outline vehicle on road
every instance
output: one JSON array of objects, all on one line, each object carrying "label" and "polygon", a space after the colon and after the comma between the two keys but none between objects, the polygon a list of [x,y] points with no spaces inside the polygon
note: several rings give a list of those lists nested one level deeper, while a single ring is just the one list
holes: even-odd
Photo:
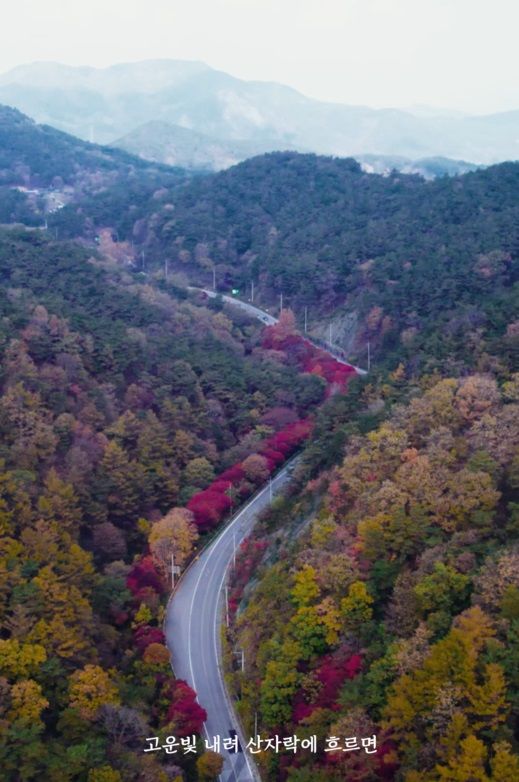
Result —
[{"label": "vehicle on road", "polygon": [[229,737],[234,741],[232,742],[237,742],[237,749],[231,749],[228,751],[232,754],[235,754],[237,752],[243,752],[239,738],[237,738],[237,731],[233,729],[229,729]]}]

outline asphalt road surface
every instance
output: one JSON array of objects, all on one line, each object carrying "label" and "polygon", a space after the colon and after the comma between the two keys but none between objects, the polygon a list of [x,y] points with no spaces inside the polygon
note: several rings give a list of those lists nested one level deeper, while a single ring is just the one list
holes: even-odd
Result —
[{"label": "asphalt road surface", "polygon": [[[221,294],[208,289],[201,289],[192,287],[191,290],[202,290],[205,294],[211,298],[215,298],[216,296],[220,295],[223,301],[238,308],[267,325],[273,325],[278,322],[278,319],[261,309],[256,307],[252,304],[248,303],[229,295]],[[328,347],[314,343],[309,337],[304,337],[308,341],[332,355],[339,363],[353,367],[359,375],[367,375],[366,370],[352,364],[343,359],[333,345]]]},{"label": "asphalt road surface", "polygon": [[214,291],[206,289],[196,289],[199,290],[203,290],[204,293],[211,298],[214,298],[220,295],[223,301],[238,308],[267,325],[273,325],[277,323],[278,319],[261,309],[256,307],[252,304],[243,301],[234,297],[223,294],[220,294]]},{"label": "asphalt road surface", "polygon": [[[260,778],[252,758],[246,750],[248,737],[244,737],[225,688],[220,661],[220,629],[225,617],[225,585],[227,572],[235,551],[252,530],[259,512],[270,503],[271,497],[283,489],[290,479],[291,467],[289,463],[243,509],[238,512],[207,549],[195,560],[184,574],[168,605],[165,624],[166,641],[172,657],[172,664],[176,677],[184,680],[196,691],[199,703],[207,710],[207,719],[204,728],[206,737],[210,740],[214,737],[229,738],[232,730],[237,732],[242,750],[237,753],[228,752],[222,747],[220,751],[224,758],[224,765],[220,780],[224,782],[257,782]],[[222,295],[224,301],[237,307],[268,325],[274,325],[278,319],[251,304],[230,296]],[[215,291],[203,290],[210,297],[216,296]],[[365,371],[355,368],[360,374]]]},{"label": "asphalt road surface", "polygon": [[280,492],[290,479],[291,466],[289,462],[272,480],[272,485],[267,484],[231,521],[185,572],[168,606],[165,625],[166,641],[171,654],[173,667],[176,677],[185,680],[197,693],[199,702],[206,710],[205,736],[210,739],[214,736],[228,738],[231,731],[236,731],[244,751],[236,753],[220,750],[224,760],[224,766],[220,779],[224,782],[251,782],[260,779],[252,758],[245,750],[249,737],[244,737],[225,689],[220,664],[220,628],[225,619],[225,585],[227,570],[240,543],[252,530],[259,512],[270,503],[270,496]]}]

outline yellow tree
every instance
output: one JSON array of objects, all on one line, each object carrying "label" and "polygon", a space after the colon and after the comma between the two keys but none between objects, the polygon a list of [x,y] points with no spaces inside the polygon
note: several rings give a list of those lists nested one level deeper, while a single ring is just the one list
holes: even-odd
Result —
[{"label": "yellow tree", "polygon": [[[508,709],[505,697],[505,682],[501,667],[495,664],[483,665],[480,659],[481,653],[494,634],[490,620],[477,606],[457,617],[456,624],[447,636],[432,646],[421,666],[396,680],[390,691],[384,714],[385,720],[384,726],[410,755],[426,742],[434,749],[440,759],[450,761],[451,756],[455,755],[461,739],[466,737],[469,724],[475,730],[484,727],[495,727],[506,719]],[[450,766],[446,765],[445,775],[449,770]]]},{"label": "yellow tree", "polygon": [[42,729],[41,713],[49,706],[49,703],[42,693],[40,685],[32,679],[23,679],[12,685],[10,692],[11,706],[10,710],[7,714],[8,720],[33,729]]},{"label": "yellow tree", "polygon": [[510,744],[506,742],[500,742],[493,745],[494,755],[491,761],[491,779],[496,782],[517,782],[519,779],[519,759],[517,755],[512,753]]},{"label": "yellow tree", "polygon": [[45,488],[43,493],[38,500],[38,510],[44,519],[53,521],[58,523],[61,528],[72,534],[76,534],[81,521],[81,514],[79,508],[78,501],[72,485],[61,480],[56,471],[51,468],[45,480]]},{"label": "yellow tree", "polygon": [[341,614],[337,606],[332,597],[328,596],[317,605],[316,610],[324,630],[326,643],[331,646],[335,645],[339,641],[339,636],[342,626]]},{"label": "yellow tree", "polygon": [[60,657],[71,659],[82,659],[90,653],[93,626],[92,607],[78,588],[62,579],[56,574],[51,566],[44,566],[31,582],[38,590],[38,597],[42,604],[41,618],[33,627],[27,637],[29,642],[42,644],[49,654],[53,653]]},{"label": "yellow tree", "polygon": [[374,601],[373,597],[369,593],[365,583],[361,581],[356,581],[349,587],[348,594],[341,602],[341,610],[346,628],[354,632],[359,630],[362,625],[370,620],[372,616],[372,605]]},{"label": "yellow tree", "polygon": [[266,726],[281,725],[289,719],[291,711],[291,700],[297,688],[300,677],[297,667],[298,662],[301,658],[301,648],[297,642],[287,639],[279,648],[276,658],[267,662],[265,676],[261,686],[261,709]]},{"label": "yellow tree", "polygon": [[294,581],[294,586],[291,591],[291,596],[294,603],[300,607],[305,606],[309,604],[319,597],[320,591],[317,581],[317,575],[315,570],[311,565],[307,565],[295,574]]},{"label": "yellow tree", "polygon": [[14,678],[23,677],[34,674],[42,663],[47,659],[45,648],[39,644],[21,643],[16,639],[10,639],[4,640],[0,639],[0,674]]},{"label": "yellow tree", "polygon": [[88,774],[87,782],[122,782],[122,778],[120,772],[114,769],[110,766],[103,766],[95,769],[91,769]]},{"label": "yellow tree", "polygon": [[484,375],[472,375],[462,380],[456,395],[455,404],[456,408],[465,420],[471,422],[480,418],[486,413],[496,408],[499,403],[500,399],[499,393],[495,379],[490,376]]},{"label": "yellow tree", "polygon": [[487,756],[487,752],[484,743],[471,734],[462,741],[457,753],[450,760],[447,766],[438,765],[437,768],[439,782],[491,782],[485,771],[485,764]]},{"label": "yellow tree", "polygon": [[223,757],[219,754],[210,750],[203,753],[197,760],[196,764],[199,780],[216,780],[221,772],[223,767]]},{"label": "yellow tree", "polygon": [[172,555],[176,565],[182,567],[192,552],[195,543],[198,538],[198,530],[193,522],[194,516],[189,510],[182,508],[173,508],[161,519],[152,525],[148,539],[152,556],[156,564],[164,575],[168,574]]},{"label": "yellow tree", "polygon": [[97,665],[87,665],[82,669],[76,670],[71,675],[69,681],[69,706],[78,712],[84,720],[92,721],[96,719],[100,707],[106,704],[112,704],[116,705],[120,702],[117,688],[107,672]]}]

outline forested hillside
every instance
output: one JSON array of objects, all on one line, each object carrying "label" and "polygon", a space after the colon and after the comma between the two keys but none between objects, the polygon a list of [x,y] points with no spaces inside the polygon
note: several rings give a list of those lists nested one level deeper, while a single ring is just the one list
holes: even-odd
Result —
[{"label": "forested hillside", "polygon": [[[4,112],[9,132],[1,153],[9,222],[44,216],[13,184],[71,189],[70,203],[48,217],[48,230],[0,230],[0,427],[1,437],[0,562],[0,764],[8,782],[152,782],[196,778],[196,758],[143,753],[143,737],[158,734],[199,735],[205,715],[188,685],[173,678],[161,628],[173,548],[178,565],[311,434],[289,498],[276,502],[237,558],[230,604],[232,624],[227,641],[247,655],[246,676],[234,671],[233,686],[249,733],[256,713],[261,734],[337,736],[378,737],[378,752],[259,755],[266,779],[295,782],[469,782],[515,782],[519,777],[517,675],[519,624],[518,536],[519,164],[509,164],[429,183],[415,176],[365,174],[354,161],[292,154],[265,155],[221,174],[191,179],[167,169],[139,167],[132,159],[83,144],[83,152],[69,146],[71,139]],[[299,321],[306,305],[311,327],[346,314],[350,318],[353,352],[363,357],[369,339],[376,366],[362,381],[297,335],[290,311],[263,333],[241,314],[231,319],[219,299],[207,303],[179,283],[212,281],[213,269],[221,290],[255,283],[256,301],[272,307],[281,291]],[[99,234],[124,247],[131,262],[110,263],[95,248]],[[148,274],[137,273],[130,259],[146,256]],[[57,234],[80,242],[50,241]]]},{"label": "forested hillside", "polygon": [[[267,306],[275,305],[281,292],[302,326],[303,310],[307,306],[311,327],[317,329],[324,319],[345,320],[335,333],[352,358],[365,361],[368,340],[376,359],[389,367],[402,358],[419,371],[443,367],[447,360],[455,372],[476,354],[504,356],[505,363],[514,360],[505,330],[519,307],[517,284],[519,164],[510,163],[428,183],[419,177],[394,173],[386,177],[364,173],[355,161],[286,153],[260,156],[219,174],[191,178],[174,169],[149,165],[121,153],[86,144],[51,129],[37,126],[16,112],[4,110],[3,172],[5,182],[23,181],[51,180],[51,172],[72,182],[65,207],[47,215],[49,230],[60,237],[79,238],[93,245],[104,228],[108,230],[126,262],[153,271],[167,266],[195,283],[212,284],[213,270],[220,289],[237,288],[245,295],[254,281],[257,301]],[[46,210],[20,192],[4,186],[1,197],[5,220],[41,225]]]},{"label": "forested hillside", "polygon": [[507,322],[518,308],[517,284],[519,164],[507,164],[457,177],[425,182],[418,177],[395,174],[385,177],[363,173],[356,162],[287,153],[262,156],[214,176],[200,178],[170,197],[171,204],[164,206],[140,228],[142,240],[159,258],[166,255],[179,267],[209,284],[214,264],[218,280],[246,291],[253,279],[258,300],[273,304],[281,292],[300,318],[307,304],[315,321],[334,313],[353,313],[356,317],[354,349],[362,356],[369,338],[380,355],[404,355],[418,363],[465,360],[467,333],[477,340],[502,336]]},{"label": "forested hillside", "polygon": [[364,173],[354,161],[285,153],[261,156],[216,175],[201,177],[181,187],[161,191],[154,203],[131,210],[102,205],[103,196],[80,209],[70,206],[56,216],[61,231],[88,236],[96,225],[116,225],[121,237],[133,238],[157,265],[168,259],[170,267],[201,283],[212,284],[213,267],[218,285],[225,289],[236,287],[245,294],[254,281],[257,301],[276,306],[280,292],[301,323],[305,306],[314,327],[325,318],[346,316],[351,322],[341,337],[353,357],[365,356],[368,339],[379,361],[389,357],[388,365],[403,356],[421,369],[448,361],[457,367],[467,359],[467,341],[488,353],[488,344],[500,340],[519,305],[517,286],[519,164],[505,164],[461,176],[425,182],[419,177],[393,173],[386,177]]},{"label": "forested hillside", "polygon": [[[0,762],[2,780],[121,782],[179,779],[181,765],[188,779],[194,778],[195,756],[145,755],[145,736],[169,733],[184,737],[199,733],[205,716],[188,685],[173,678],[161,628],[163,610],[161,599],[168,589],[169,555],[160,544],[174,536],[177,561],[181,566],[204,528],[202,515],[183,509],[193,495],[199,497],[219,473],[240,462],[244,464],[239,489],[245,497],[263,477],[268,458],[255,454],[267,439],[288,451],[298,442],[297,423],[324,395],[324,382],[283,363],[261,346],[256,326],[245,320],[235,325],[217,305],[211,311],[188,300],[173,289],[158,291],[71,244],[51,243],[39,232],[6,229],[0,232],[1,385],[0,396],[1,467],[0,472]],[[226,513],[240,497],[222,494]]]},{"label": "forested hillside", "polygon": [[[517,680],[519,581],[518,575],[519,433],[518,167],[512,163],[453,179],[424,184],[418,178],[365,176],[354,163],[288,155],[263,158],[188,187],[179,199],[169,230],[184,236],[182,261],[203,267],[217,258],[238,287],[253,275],[264,299],[281,290],[296,307],[311,302],[325,318],[336,308],[356,308],[361,317],[360,334],[378,345],[378,368],[345,398],[331,397],[319,416],[291,498],[276,504],[243,548],[233,572],[228,649],[244,649],[246,674],[233,668],[232,686],[249,734],[256,714],[261,736],[318,736],[320,752],[264,752],[256,757],[267,779],[312,782],[397,780],[401,782],[511,782],[519,777]],[[338,752],[323,752],[326,737],[342,737]],[[378,751],[367,753],[360,739],[377,735]],[[295,347],[287,342],[282,347],[289,357]]]},{"label": "forested hillside", "polygon": [[178,169],[147,163],[122,151],[99,146],[75,138],[48,126],[38,125],[15,109],[0,105],[0,223],[20,222],[29,225],[42,225],[47,215],[66,204],[87,202],[97,195],[111,193],[111,200],[115,203],[121,188],[126,190],[124,205],[128,210],[131,197],[144,202],[159,186],[170,185],[186,180],[186,174]]},{"label": "forested hillside", "polygon": [[[233,575],[232,603],[236,618],[229,639],[232,648],[243,648],[248,664],[246,675],[236,671],[233,686],[249,731],[256,713],[261,735],[318,736],[319,752],[265,752],[257,757],[268,779],[295,782],[376,782],[381,779],[408,782],[512,782],[519,777],[517,676],[519,648],[519,374],[503,376],[499,384],[491,374],[474,374],[461,378],[426,377],[410,383],[398,372],[377,390],[387,405],[404,392],[408,401],[395,405],[386,421],[362,435],[354,409],[335,402],[310,448],[293,497],[274,508],[242,550]],[[315,472],[315,461],[328,441],[332,449],[341,435],[347,443],[339,466]],[[358,412],[367,412],[378,392],[368,383],[356,398]],[[339,751],[324,752],[326,737],[339,736]],[[361,740],[377,736],[377,752],[366,751]],[[345,737],[355,737],[346,752]],[[246,583],[256,571],[253,589]]]},{"label": "forested hillside", "polygon": [[28,184],[36,186],[47,186],[57,179],[70,183],[74,182],[80,174],[95,176],[100,180],[110,174],[127,175],[135,171],[143,173],[147,171],[161,172],[164,177],[171,170],[167,166],[153,165],[123,151],[88,143],[49,126],[36,124],[22,113],[7,106],[0,106],[0,168],[2,184],[19,183],[21,177]]}]

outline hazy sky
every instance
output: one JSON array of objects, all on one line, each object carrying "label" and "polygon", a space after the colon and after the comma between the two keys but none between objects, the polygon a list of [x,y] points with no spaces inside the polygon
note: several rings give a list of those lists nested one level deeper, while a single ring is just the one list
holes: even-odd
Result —
[{"label": "hazy sky", "polygon": [[478,112],[487,112],[519,108],[519,3],[515,0],[3,0],[0,34],[0,71],[34,60],[52,60],[72,64],[103,66],[118,62],[155,58],[198,59],[241,78],[284,82],[315,98],[376,106],[403,106],[425,104]]}]

